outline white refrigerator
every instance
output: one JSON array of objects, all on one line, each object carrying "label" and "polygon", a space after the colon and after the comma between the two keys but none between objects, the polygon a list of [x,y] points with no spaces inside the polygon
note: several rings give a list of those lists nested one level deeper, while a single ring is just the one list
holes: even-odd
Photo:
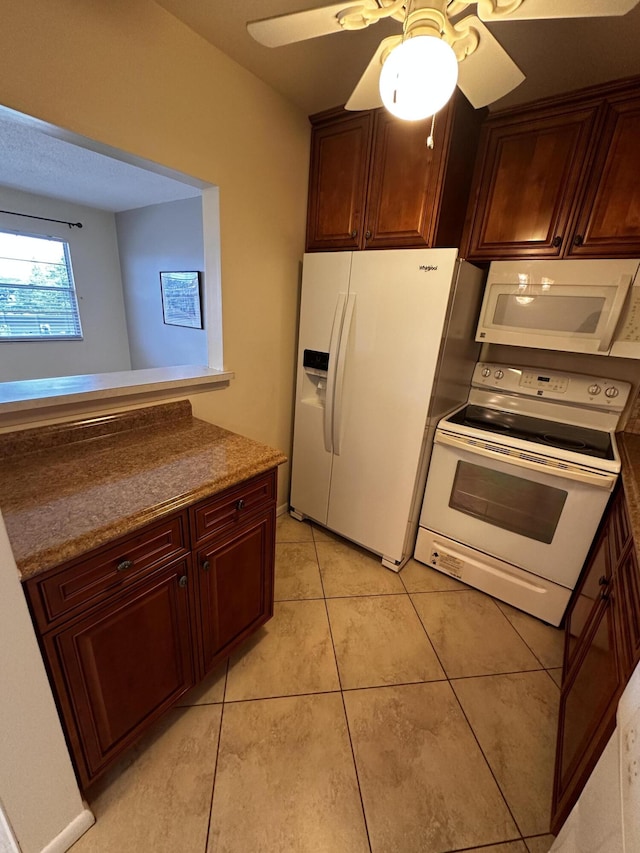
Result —
[{"label": "white refrigerator", "polygon": [[479,348],[474,339],[484,273],[466,262],[458,261],[456,249],[407,249],[357,252],[306,253],[303,264],[291,487],[291,515],[299,519],[308,518],[380,555],[384,565],[398,571],[412,552],[433,430],[437,419],[465,400]]}]

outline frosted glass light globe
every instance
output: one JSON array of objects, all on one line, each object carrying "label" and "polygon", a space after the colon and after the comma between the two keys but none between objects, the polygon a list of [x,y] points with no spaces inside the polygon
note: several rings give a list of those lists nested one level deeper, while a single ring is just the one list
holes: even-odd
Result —
[{"label": "frosted glass light globe", "polygon": [[406,120],[418,120],[432,115],[444,106],[450,98],[457,84],[458,64],[454,51],[446,42],[435,36],[416,36],[406,40],[391,51],[382,68],[379,81],[380,93],[384,105],[393,115]]}]

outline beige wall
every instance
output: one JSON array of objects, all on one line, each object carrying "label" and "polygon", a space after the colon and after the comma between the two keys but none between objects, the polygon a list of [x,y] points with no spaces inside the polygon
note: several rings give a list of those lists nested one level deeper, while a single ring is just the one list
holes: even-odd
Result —
[{"label": "beige wall", "polygon": [[[290,441],[299,265],[304,247],[309,135],[308,121],[300,111],[150,0],[13,0],[3,5],[0,33],[0,104],[220,186],[220,207],[224,362],[237,376],[227,391],[198,396],[197,415],[290,452]],[[285,500],[288,469],[281,469],[280,504]]]},{"label": "beige wall", "polygon": [[[224,364],[237,375],[227,389],[192,395],[195,414],[290,452],[299,263],[303,252],[308,161],[309,129],[306,116],[149,0],[9,0],[3,4],[0,32],[0,104],[220,186],[220,205]],[[19,803],[6,803],[9,819],[32,824],[33,835],[24,846],[25,853],[37,850],[41,839],[60,831],[28,793],[34,765],[25,760],[22,778],[15,778],[16,766],[0,766],[0,800],[12,786],[23,795]],[[0,601],[1,642],[15,648],[16,661],[28,670],[35,665],[34,648],[15,647],[4,599]],[[11,693],[12,718],[0,703],[0,732],[19,714],[31,721],[33,713],[25,693]],[[73,812],[73,794],[56,810],[57,778],[41,755],[40,783],[48,785],[59,820],[64,808]],[[17,732],[13,751],[31,754],[30,743]],[[281,469],[280,503],[285,502],[289,471]],[[73,416],[73,409],[47,413],[47,418]],[[17,588],[16,576],[2,575]],[[0,573],[12,571],[0,564]]]}]

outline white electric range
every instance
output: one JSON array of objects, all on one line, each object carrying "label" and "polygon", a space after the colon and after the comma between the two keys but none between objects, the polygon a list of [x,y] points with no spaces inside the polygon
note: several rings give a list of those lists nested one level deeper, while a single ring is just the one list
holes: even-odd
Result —
[{"label": "white electric range", "polygon": [[480,362],[475,368],[468,403],[440,421],[436,430],[414,558],[555,625],[559,625],[620,471],[620,462],[614,432],[630,391],[628,383],[591,376]]}]

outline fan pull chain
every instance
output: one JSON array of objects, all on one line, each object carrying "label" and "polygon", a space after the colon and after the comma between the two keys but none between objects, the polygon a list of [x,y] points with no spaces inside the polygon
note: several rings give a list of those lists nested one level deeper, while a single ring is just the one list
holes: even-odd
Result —
[{"label": "fan pull chain", "polygon": [[434,138],[435,116],[435,112],[432,119],[431,129],[426,141],[426,146],[430,149],[434,149]]}]

